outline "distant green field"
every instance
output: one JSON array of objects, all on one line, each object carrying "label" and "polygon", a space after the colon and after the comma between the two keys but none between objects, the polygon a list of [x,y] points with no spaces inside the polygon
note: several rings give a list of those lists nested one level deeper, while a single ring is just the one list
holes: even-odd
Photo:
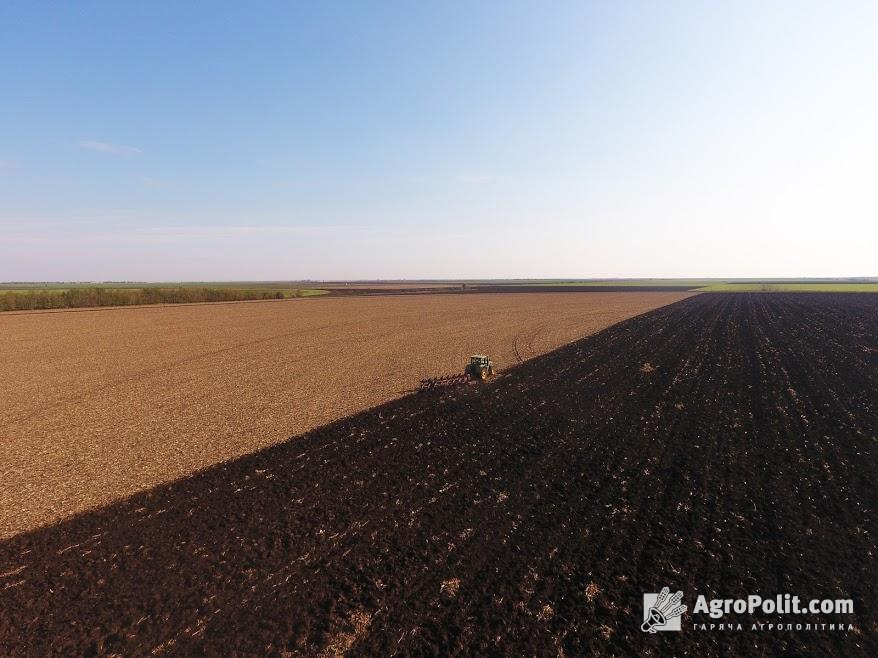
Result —
[{"label": "distant green field", "polygon": [[600,287],[681,287],[688,286],[694,288],[706,286],[717,282],[709,279],[622,279],[620,280],[544,280],[500,282],[504,285],[514,286],[518,285],[527,286],[577,286]]},{"label": "distant green field", "polygon": [[790,283],[780,282],[782,283],[717,283],[695,289],[700,292],[878,292],[878,283]]},{"label": "distant green field", "polygon": [[878,292],[878,282],[873,281],[827,280],[804,280],[800,281],[780,279],[737,279],[729,280],[707,279],[623,279],[621,280],[597,280],[557,281],[545,280],[504,282],[505,285],[552,286],[624,287],[629,287],[633,289],[647,287],[688,287],[697,292]]},{"label": "distant green field", "polygon": [[250,286],[246,287],[187,284],[176,285],[162,284],[125,285],[115,284],[102,284],[98,285],[80,284],[55,284],[35,285],[31,287],[17,285],[0,284],[0,294],[9,293],[15,293],[22,294],[43,292],[48,293],[62,293],[74,290],[80,290],[95,289],[119,291],[137,291],[146,289],[167,290],[186,289],[236,290],[246,293],[283,293],[285,297],[308,297],[329,294],[329,290],[310,288],[297,288],[266,286]]},{"label": "distant green field", "polygon": [[78,289],[90,289],[94,288],[122,290],[139,290],[152,288],[167,289],[224,289],[272,291],[283,291],[317,289],[311,282],[263,282],[253,281],[231,282],[218,281],[210,282],[147,282],[127,281],[125,282],[12,282],[0,283],[0,292],[62,291]]},{"label": "distant green field", "polygon": [[240,301],[301,298],[329,294],[328,290],[311,288],[273,287],[268,286],[252,287],[214,287],[191,285],[170,287],[166,284],[135,287],[128,285],[113,285],[51,284],[24,288],[19,284],[0,286],[0,311],[53,309],[166,304]]}]

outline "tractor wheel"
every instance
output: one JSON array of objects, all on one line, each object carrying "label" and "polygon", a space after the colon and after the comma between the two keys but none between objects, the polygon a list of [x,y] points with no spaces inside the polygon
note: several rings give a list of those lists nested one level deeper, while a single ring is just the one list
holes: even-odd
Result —
[{"label": "tractor wheel", "polygon": [[488,377],[489,377],[489,373],[487,368],[483,368],[481,369],[480,370],[480,379],[483,381],[487,381]]}]

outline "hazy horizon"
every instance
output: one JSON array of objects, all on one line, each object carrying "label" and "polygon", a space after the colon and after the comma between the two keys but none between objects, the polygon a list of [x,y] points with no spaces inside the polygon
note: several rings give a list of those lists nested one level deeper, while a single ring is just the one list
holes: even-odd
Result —
[{"label": "hazy horizon", "polygon": [[219,3],[210,7],[92,2],[68,6],[34,3],[0,7],[0,53],[10,65],[3,74],[4,103],[0,105],[0,281],[344,281],[348,280],[869,278],[877,276],[878,202],[873,179],[878,163],[878,44],[873,36],[878,10],[876,2],[804,3],[770,8],[754,1],[728,4],[557,3],[548,8],[522,2],[296,5],[269,2],[258,7]]},{"label": "hazy horizon", "polygon": [[347,284],[409,284],[484,283],[555,283],[656,282],[673,282],[683,284],[695,282],[760,283],[819,283],[823,282],[838,283],[878,283],[878,277],[859,276],[843,277],[813,277],[624,277],[610,278],[592,277],[548,278],[544,277],[524,278],[509,277],[503,278],[453,278],[351,279],[215,279],[209,280],[201,279],[179,280],[145,279],[141,280],[127,279],[39,280],[18,280],[0,281],[0,286],[8,287],[27,284],[53,286],[66,284],[81,285],[93,284],[98,285],[141,284],[150,285],[185,285],[208,284],[212,285],[253,284],[326,284],[330,285]]}]

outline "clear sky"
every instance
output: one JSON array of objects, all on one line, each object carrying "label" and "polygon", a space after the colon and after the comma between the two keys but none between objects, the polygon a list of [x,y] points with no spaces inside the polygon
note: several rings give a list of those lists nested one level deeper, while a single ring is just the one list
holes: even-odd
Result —
[{"label": "clear sky", "polygon": [[478,277],[641,277],[878,276],[878,2],[502,2],[65,2],[6,2],[0,5],[0,280],[211,280]]}]

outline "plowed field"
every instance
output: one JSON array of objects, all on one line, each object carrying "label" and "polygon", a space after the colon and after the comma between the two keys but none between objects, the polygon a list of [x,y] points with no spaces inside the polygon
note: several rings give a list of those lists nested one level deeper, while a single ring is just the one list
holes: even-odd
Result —
[{"label": "plowed field", "polygon": [[415,386],[420,378],[461,371],[470,353],[486,352],[501,369],[650,309],[681,299],[681,293],[567,293],[340,299],[2,314],[0,322],[3,355],[0,369],[0,537],[36,527],[277,442],[317,426],[395,398]]},{"label": "plowed field", "polygon": [[[461,655],[782,655],[878,656],[878,586],[875,485],[878,466],[878,295],[728,295],[701,295],[632,319],[521,365],[494,382],[406,397],[287,442],[50,527],[0,542],[0,654],[107,653],[130,655]],[[810,598],[852,598],[855,613],[838,616],[729,615],[721,621],[745,624],[745,631],[701,631],[692,629],[694,596],[714,597],[789,594]],[[683,631],[651,635],[641,632],[642,596],[666,586],[684,591]],[[751,622],[845,623],[845,631],[750,631]]]}]

